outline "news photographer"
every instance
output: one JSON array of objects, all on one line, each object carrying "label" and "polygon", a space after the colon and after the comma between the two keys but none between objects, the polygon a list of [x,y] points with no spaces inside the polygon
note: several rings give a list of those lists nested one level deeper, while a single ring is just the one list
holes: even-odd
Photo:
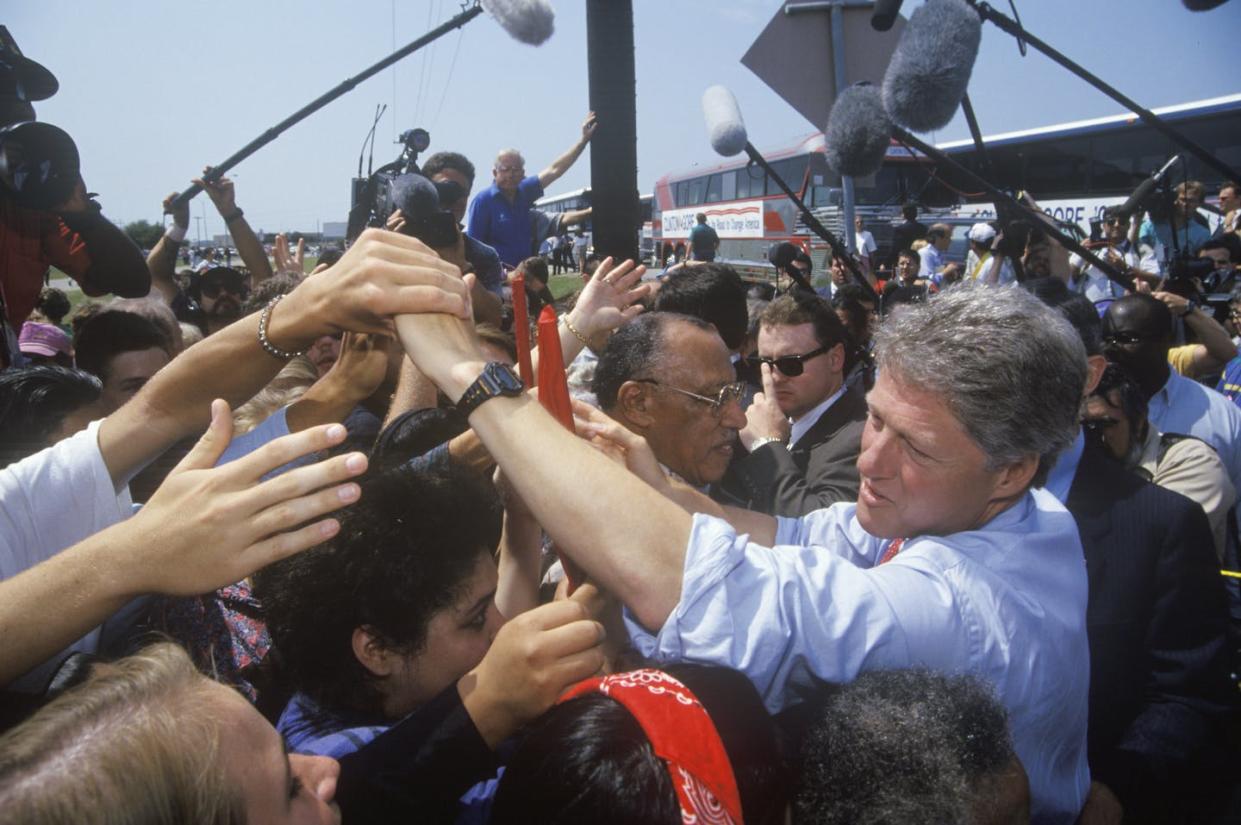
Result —
[{"label": "news photographer", "polygon": [[141,297],[148,293],[151,279],[138,248],[119,228],[103,217],[81,177],[78,151],[71,137],[58,127],[36,122],[33,102],[51,97],[60,87],[54,75],[42,65],[23,56],[8,28],[0,25],[0,283],[1,325],[5,326],[0,352],[0,367],[21,363],[15,334],[35,306],[50,264],[72,276],[88,296],[115,294],[125,297]]}]

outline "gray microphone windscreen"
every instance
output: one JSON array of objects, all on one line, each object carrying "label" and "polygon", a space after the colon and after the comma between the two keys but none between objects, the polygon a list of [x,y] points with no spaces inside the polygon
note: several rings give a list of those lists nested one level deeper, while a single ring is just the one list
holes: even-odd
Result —
[{"label": "gray microphone windscreen", "polygon": [[864,177],[877,172],[882,164],[891,141],[892,125],[885,110],[879,88],[868,84],[859,84],[849,88],[837,97],[828,119],[825,135],[827,164],[837,173],[843,176]]},{"label": "gray microphone windscreen", "polygon": [[744,151],[748,140],[745,126],[735,97],[725,86],[717,85],[708,88],[704,93],[702,99],[702,106],[710,142],[714,150],[719,154],[725,156],[733,156]]},{"label": "gray microphone windscreen", "polygon": [[972,68],[977,56],[981,38],[981,19],[965,0],[928,0],[911,15],[889,64],[883,83],[883,100],[888,113],[895,122],[915,132],[925,132],[942,128],[951,120],[966,92]]},{"label": "gray microphone windscreen", "polygon": [[492,17],[516,40],[531,45],[540,45],[552,35],[554,28],[554,12],[548,0],[481,0],[482,7]]}]

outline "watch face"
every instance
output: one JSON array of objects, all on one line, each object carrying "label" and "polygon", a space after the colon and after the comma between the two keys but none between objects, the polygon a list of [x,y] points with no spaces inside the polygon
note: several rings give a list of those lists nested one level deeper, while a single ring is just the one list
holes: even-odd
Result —
[{"label": "watch face", "polygon": [[486,366],[484,373],[495,388],[496,392],[506,395],[517,395],[524,389],[524,385],[518,374],[508,365],[497,362],[491,362]]}]

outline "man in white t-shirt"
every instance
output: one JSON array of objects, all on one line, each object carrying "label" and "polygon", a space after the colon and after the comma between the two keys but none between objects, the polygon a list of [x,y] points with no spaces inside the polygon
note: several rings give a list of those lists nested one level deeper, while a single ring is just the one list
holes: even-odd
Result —
[{"label": "man in white t-shirt", "polygon": [[868,275],[872,273],[875,267],[875,255],[878,247],[873,235],[870,231],[864,229],[863,218],[859,215],[854,218],[856,251],[864,273]]}]

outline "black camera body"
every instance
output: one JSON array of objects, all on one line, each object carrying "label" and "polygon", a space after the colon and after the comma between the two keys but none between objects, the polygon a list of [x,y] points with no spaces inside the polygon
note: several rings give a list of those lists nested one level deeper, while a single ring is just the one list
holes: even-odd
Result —
[{"label": "black camera body", "polygon": [[354,178],[347,237],[351,243],[366,227],[384,227],[390,214],[399,209],[405,220],[403,232],[422,241],[432,248],[439,249],[455,245],[459,234],[456,218],[443,204],[454,203],[462,194],[460,186],[454,183],[433,183],[421,174],[416,162],[417,155],[429,146],[430,136],[424,129],[412,129],[400,135],[404,148],[400,157],[365,178]]}]

